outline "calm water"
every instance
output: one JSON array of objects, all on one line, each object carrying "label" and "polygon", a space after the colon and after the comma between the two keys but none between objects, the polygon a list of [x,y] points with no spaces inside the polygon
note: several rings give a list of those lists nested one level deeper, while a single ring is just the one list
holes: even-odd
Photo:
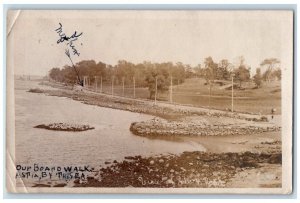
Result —
[{"label": "calm water", "polygon": [[[193,142],[180,142],[157,139],[151,139],[134,135],[129,131],[129,127],[132,122],[147,120],[153,118],[152,116],[124,111],[82,104],[83,103],[71,99],[59,97],[47,96],[43,94],[31,93],[27,92],[31,87],[50,88],[46,86],[40,86],[36,81],[24,81],[16,80],[15,84],[16,136],[16,158],[17,164],[26,164],[31,165],[36,163],[55,166],[76,165],[89,165],[95,167],[102,165],[106,161],[121,160],[126,156],[140,155],[144,156],[155,155],[170,153],[180,153],[184,151],[196,151],[206,150],[200,145]],[[96,129],[83,132],[64,132],[33,128],[35,125],[52,123],[54,122],[61,122],[83,124],[88,124]]]}]

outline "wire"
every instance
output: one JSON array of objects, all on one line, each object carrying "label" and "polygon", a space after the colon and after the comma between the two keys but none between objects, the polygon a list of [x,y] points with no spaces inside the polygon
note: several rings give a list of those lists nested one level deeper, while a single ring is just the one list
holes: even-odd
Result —
[{"label": "wire", "polygon": [[68,57],[70,60],[72,64],[72,66],[74,69],[77,75],[78,83],[82,86],[83,86],[82,82],[81,82],[79,74],[71,58],[70,53],[68,49],[66,49],[65,53]]}]

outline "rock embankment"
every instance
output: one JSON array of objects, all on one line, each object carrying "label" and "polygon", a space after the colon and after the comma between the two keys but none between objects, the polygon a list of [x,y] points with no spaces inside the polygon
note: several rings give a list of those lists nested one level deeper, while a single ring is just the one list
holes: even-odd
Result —
[{"label": "rock embankment", "polygon": [[89,92],[72,91],[67,89],[68,88],[60,87],[63,89],[53,90],[46,90],[36,91],[34,90],[29,92],[38,93],[42,92],[47,95],[52,96],[65,97],[70,98],[74,100],[83,102],[84,104],[93,105],[110,108],[129,111],[133,112],[146,114],[155,116],[166,119],[176,119],[188,116],[202,116],[221,117],[225,117],[241,119],[250,119],[247,117],[258,117],[254,115],[245,116],[241,114],[233,114],[229,112],[223,111],[211,111],[211,112],[198,108],[191,109],[187,108],[179,108],[175,106],[169,105],[171,106],[154,105],[153,102],[148,101],[136,100],[133,99],[102,94],[97,94]]},{"label": "rock embankment", "polygon": [[91,178],[84,182],[74,181],[76,187],[159,187],[163,188],[168,187],[194,187],[201,188],[222,187],[226,187],[226,185],[233,177],[238,172],[254,168],[259,168],[263,165],[268,164],[281,164],[282,160],[281,153],[275,154],[258,154],[249,152],[239,153],[223,153],[219,154],[211,153],[199,152],[185,152],[179,155],[166,155],[154,157],[148,157],[144,158],[140,156],[130,157],[120,162],[114,161],[114,164],[101,169]]},{"label": "rock embankment", "polygon": [[76,124],[58,123],[52,123],[50,124],[43,124],[35,126],[34,128],[41,128],[50,130],[61,131],[85,131],[90,130],[95,128],[88,125],[80,125]]},{"label": "rock embankment", "polygon": [[216,125],[204,122],[200,123],[196,123],[185,121],[169,121],[157,118],[148,121],[136,122],[132,123],[130,127],[130,131],[137,135],[144,136],[213,136],[236,135],[250,135],[250,134],[267,132],[280,131],[281,128],[277,126],[265,125],[255,125],[247,124],[249,125],[229,124],[218,124]]}]

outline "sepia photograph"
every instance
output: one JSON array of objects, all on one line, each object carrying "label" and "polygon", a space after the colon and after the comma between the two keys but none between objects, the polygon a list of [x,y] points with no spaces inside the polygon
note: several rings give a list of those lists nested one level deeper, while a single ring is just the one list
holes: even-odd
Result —
[{"label": "sepia photograph", "polygon": [[6,186],[8,191],[14,193],[154,193],[203,194],[207,193],[238,194],[290,194],[292,190],[292,171],[293,65],[293,10],[8,10],[6,22],[6,64],[7,123],[6,130]]}]

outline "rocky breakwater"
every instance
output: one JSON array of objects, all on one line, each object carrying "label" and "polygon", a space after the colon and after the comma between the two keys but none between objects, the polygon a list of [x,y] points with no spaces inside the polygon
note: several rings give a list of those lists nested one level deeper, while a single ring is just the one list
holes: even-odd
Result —
[{"label": "rocky breakwater", "polygon": [[60,88],[56,90],[42,89],[30,89],[29,92],[36,93],[43,93],[49,96],[67,97],[77,101],[80,101],[85,104],[92,105],[116,109],[129,111],[138,113],[142,113],[151,115],[166,119],[176,119],[188,116],[201,116],[222,117],[242,119],[259,119],[257,115],[250,115],[246,116],[241,114],[236,113],[232,114],[231,112],[225,111],[220,111],[216,110],[208,111],[204,109],[198,108],[190,108],[185,106],[165,105],[159,103],[156,105],[154,105],[153,101],[148,100],[137,100],[118,96],[114,97],[110,95],[102,94],[97,94],[87,91],[73,91],[69,89],[71,87],[54,84],[53,87]]},{"label": "rocky breakwater", "polygon": [[213,136],[236,135],[248,135],[256,133],[270,132],[275,131],[280,131],[280,127],[274,125],[266,124],[264,125],[260,123],[259,125],[254,122],[240,123],[233,124],[231,123],[217,123],[213,124],[204,120],[196,122],[190,120],[178,121],[168,121],[163,119],[157,118],[147,121],[139,122],[135,122],[131,124],[130,129],[131,132],[137,135],[144,136]]},{"label": "rocky breakwater", "polygon": [[34,128],[40,128],[49,130],[62,131],[84,131],[93,129],[95,128],[88,125],[71,124],[63,123],[52,123],[50,124],[43,124],[35,126]]}]

